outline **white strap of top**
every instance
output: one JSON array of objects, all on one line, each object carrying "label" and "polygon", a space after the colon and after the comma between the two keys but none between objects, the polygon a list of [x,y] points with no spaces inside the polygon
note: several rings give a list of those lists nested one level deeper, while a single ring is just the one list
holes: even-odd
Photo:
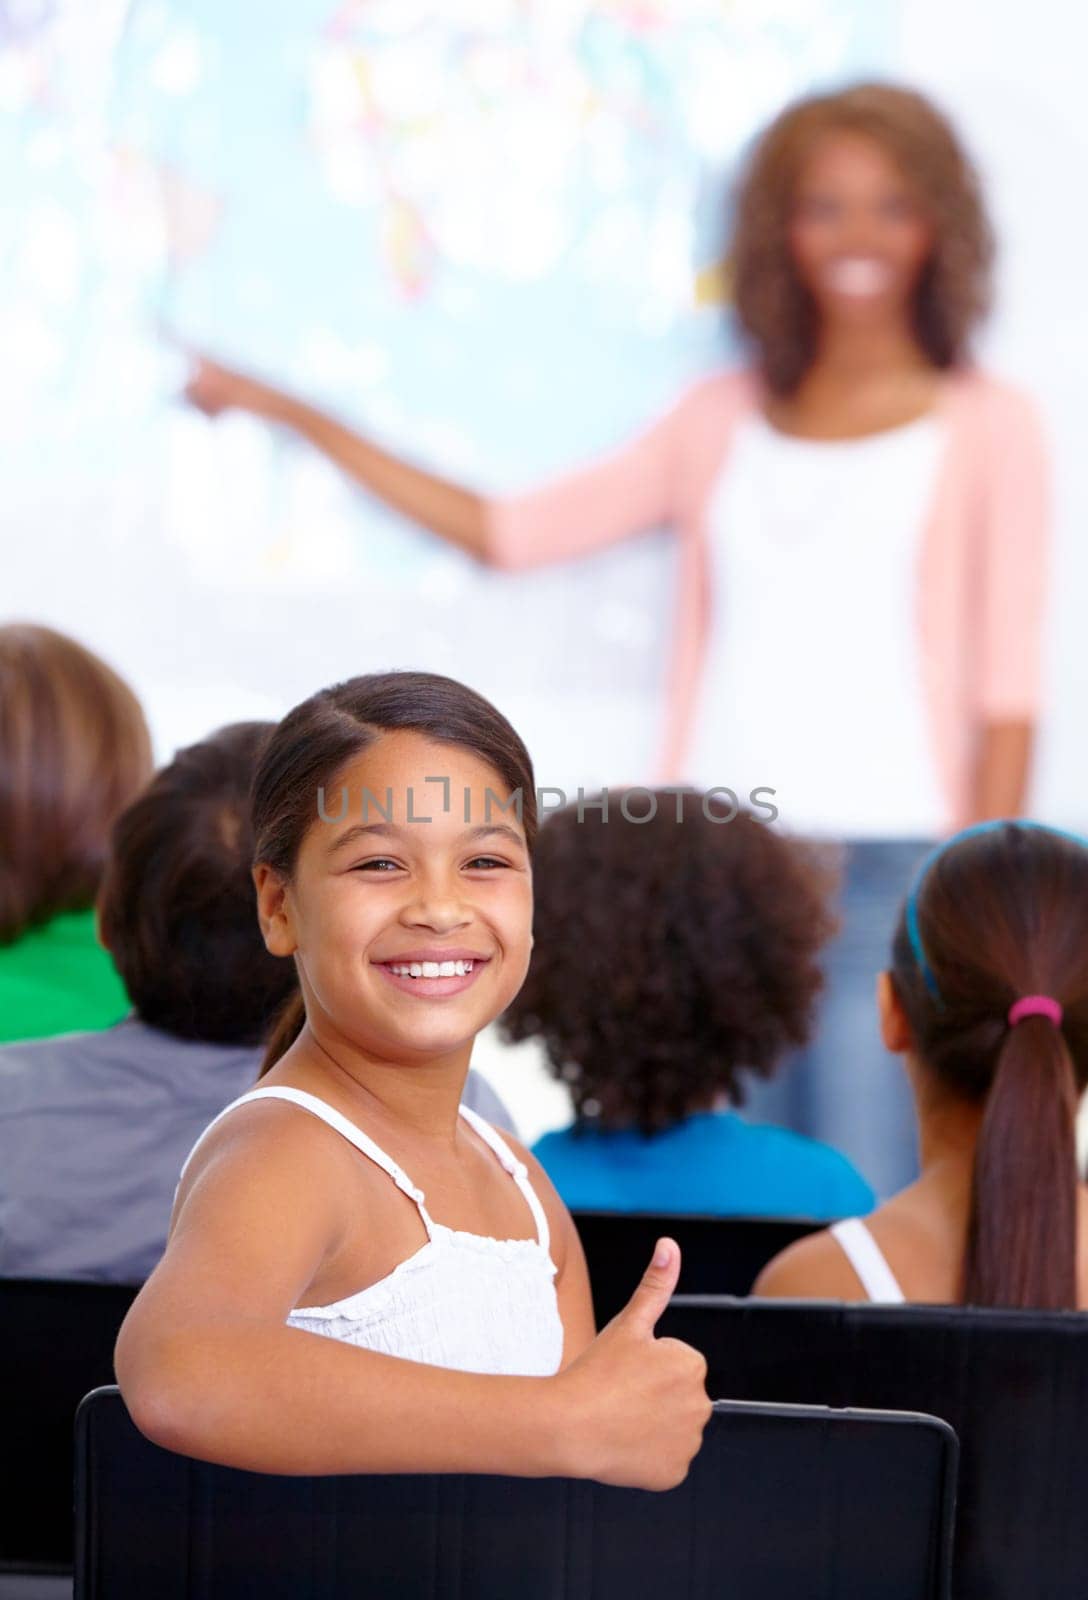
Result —
[{"label": "white strap of top", "polygon": [[228,1104],[213,1120],[201,1135],[182,1168],[179,1184],[202,1139],[224,1117],[242,1104],[263,1099],[277,1099],[291,1102],[326,1123],[389,1175],[400,1190],[415,1202],[430,1236],[433,1225],[425,1207],[423,1191],[416,1187],[400,1167],[373,1141],[340,1112],[319,1098],[305,1091],[285,1086],[266,1086],[249,1091]]},{"label": "white strap of top", "polygon": [[853,1218],[834,1223],[830,1231],[847,1257],[871,1303],[905,1304],[905,1297],[899,1284],[872,1234],[861,1219]]},{"label": "white strap of top", "polygon": [[496,1129],[465,1104],[459,1107],[462,1116],[496,1155],[504,1168],[513,1178],[528,1205],[536,1226],[538,1242],[546,1253],[550,1247],[550,1231],[545,1211],[529,1179],[527,1166],[515,1156]]},{"label": "white strap of top", "polygon": [[[300,1089],[284,1086],[267,1086],[252,1090],[234,1100],[217,1115],[200,1136],[181,1169],[179,1184],[202,1139],[220,1120],[240,1105],[261,1099],[277,1099],[287,1101],[310,1113],[330,1126],[392,1178],[397,1187],[415,1202],[430,1238],[434,1225],[425,1205],[425,1195],[387,1153],[339,1111],[318,1097]],[[536,1225],[538,1242],[546,1252],[549,1247],[549,1231],[546,1216],[529,1181],[526,1166],[516,1158],[497,1132],[467,1106],[460,1106],[460,1113],[495,1154],[503,1167],[514,1179],[527,1202]]]}]

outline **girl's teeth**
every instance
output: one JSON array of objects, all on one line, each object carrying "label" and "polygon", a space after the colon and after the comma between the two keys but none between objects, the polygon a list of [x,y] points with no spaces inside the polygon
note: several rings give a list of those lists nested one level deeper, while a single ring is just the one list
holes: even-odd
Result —
[{"label": "girl's teeth", "polygon": [[397,975],[415,978],[422,977],[428,978],[462,976],[471,974],[474,963],[470,960],[457,960],[440,962],[426,961],[421,963],[399,964],[391,964],[391,971]]}]

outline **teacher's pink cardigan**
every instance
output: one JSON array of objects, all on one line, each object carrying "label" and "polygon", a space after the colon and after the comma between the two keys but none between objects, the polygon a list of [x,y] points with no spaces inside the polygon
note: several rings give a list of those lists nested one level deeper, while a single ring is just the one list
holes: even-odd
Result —
[{"label": "teacher's pink cardigan", "polygon": [[[974,744],[984,724],[1035,719],[1038,712],[1050,518],[1048,456],[1035,408],[1024,394],[973,366],[946,375],[938,407],[947,424],[945,451],[919,550],[916,599],[922,668],[937,768],[943,779],[951,828],[968,821]],[[714,374],[691,387],[672,410],[643,434],[603,459],[537,490],[488,501],[489,555],[495,565],[509,570],[570,559],[656,525],[670,524],[681,538],[665,728],[657,781],[681,782],[710,620],[707,513],[710,494],[728,454],[736,425],[759,404],[759,379],[746,369]],[[850,582],[850,573],[828,573],[828,583]]]}]

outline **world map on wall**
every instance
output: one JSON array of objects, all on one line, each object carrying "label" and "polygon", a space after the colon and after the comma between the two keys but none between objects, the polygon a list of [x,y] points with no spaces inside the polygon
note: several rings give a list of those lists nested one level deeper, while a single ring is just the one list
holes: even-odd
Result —
[{"label": "world map on wall", "polygon": [[[406,649],[397,599],[410,592],[416,609],[411,654],[486,683],[492,662],[471,657],[478,636],[525,674],[594,672],[594,650],[637,692],[650,687],[660,665],[662,554],[644,549],[597,557],[584,584],[565,574],[563,639],[536,623],[553,579],[508,579],[498,606],[493,580],[354,490],[310,451],[242,416],[210,424],[176,402],[187,350],[202,350],[299,392],[410,457],[465,483],[493,489],[523,485],[594,455],[655,415],[689,379],[731,354],[721,302],[729,175],[750,136],[794,94],[879,69],[887,55],[891,0],[280,0],[254,8],[194,0],[0,0],[0,174],[11,224],[0,257],[0,331],[6,368],[1,417],[24,498],[83,483],[140,499],[140,536],[171,555],[174,588],[311,596],[315,627],[361,583],[374,600],[366,637],[376,660]],[[128,538],[115,516],[109,538]]]}]

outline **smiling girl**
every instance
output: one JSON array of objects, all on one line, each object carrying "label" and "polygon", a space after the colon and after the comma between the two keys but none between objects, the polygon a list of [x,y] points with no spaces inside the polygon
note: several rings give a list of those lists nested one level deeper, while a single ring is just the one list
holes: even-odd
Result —
[{"label": "smiling girl", "polygon": [[225,1109],[200,1139],[181,1176],[167,1252],[128,1316],[117,1345],[117,1378],[137,1424],[159,1444],[215,1462],[269,1472],[458,1471],[584,1476],[655,1489],[682,1480],[709,1413],[702,1358],[676,1341],[653,1339],[653,1327],[677,1280],[680,1252],[665,1239],[627,1308],[595,1339],[586,1271],[572,1222],[533,1156],[459,1104],[476,1034],[505,1008],[524,980],[532,941],[531,850],[537,825],[532,764],[517,734],[489,702],[452,680],[427,674],[399,673],[354,678],[295,707],[271,737],[254,782],[255,879],[262,932],[271,952],[296,961],[302,1002],[274,1040],[261,1086]]}]

